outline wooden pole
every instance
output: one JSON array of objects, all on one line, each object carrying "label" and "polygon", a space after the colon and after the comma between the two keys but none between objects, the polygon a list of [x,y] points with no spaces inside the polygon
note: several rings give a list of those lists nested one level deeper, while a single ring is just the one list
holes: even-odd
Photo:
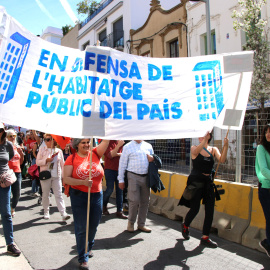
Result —
[{"label": "wooden pole", "polygon": [[[85,251],[85,255],[88,251],[87,252],[88,247],[88,240],[89,228],[90,208],[90,207],[91,187],[88,187],[88,196],[87,213],[87,217],[86,230],[86,234]],[[90,141],[90,165],[89,174],[89,178],[91,181],[91,176],[92,162],[92,158],[93,142],[93,136]]]},{"label": "wooden pole", "polygon": [[[241,72],[239,82],[237,91],[234,103],[233,109],[235,110],[237,103],[237,102],[239,95],[242,82],[243,78],[243,72]],[[215,173],[213,181],[214,181],[215,178],[220,164],[220,160],[219,160]],[[229,125],[226,136],[224,137],[226,138],[228,137],[229,129],[230,131],[230,127]],[[224,145],[223,145],[221,153],[221,158],[224,151]]]},{"label": "wooden pole", "polygon": [[[87,211],[87,215],[86,232],[85,250],[85,255],[88,251],[87,252],[88,247],[88,241],[89,227],[90,209],[90,205],[91,189],[92,188],[88,187],[88,198]],[[93,143],[93,137],[91,137],[90,144],[90,163],[89,176],[90,181],[91,179],[92,161],[92,157]],[[93,96],[92,108],[92,112],[95,111],[95,92]],[[100,42],[98,39],[97,44],[97,46],[100,46]]]}]

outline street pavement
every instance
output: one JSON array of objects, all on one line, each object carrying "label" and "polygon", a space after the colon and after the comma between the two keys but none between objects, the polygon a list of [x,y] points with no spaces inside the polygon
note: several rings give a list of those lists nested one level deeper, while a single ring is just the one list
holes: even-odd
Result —
[{"label": "street pavement", "polygon": [[[93,249],[94,257],[89,260],[90,269],[101,270],[129,270],[143,269],[147,270],[178,269],[205,269],[209,270],[230,269],[270,269],[270,258],[264,253],[244,247],[238,244],[230,242],[213,235],[212,239],[220,246],[216,249],[204,248],[199,245],[201,233],[197,230],[191,229],[191,239],[187,241],[182,238],[180,223],[152,213],[148,213],[147,226],[152,227],[152,234],[137,231],[130,233],[126,231],[127,221],[115,217],[115,200],[111,199],[109,206],[110,216],[103,216],[97,232],[95,244]],[[51,218],[44,221],[42,207],[37,204],[37,198],[30,197],[31,188],[28,181],[24,181],[21,198],[17,207],[16,215],[13,221],[15,242],[22,252],[21,257],[13,257],[7,254],[3,235],[2,224],[0,228],[0,270],[26,270],[30,269],[43,270],[55,269],[62,270],[69,270],[78,269],[77,255],[75,241],[73,218],[66,222],[62,221],[53,196],[52,197]],[[70,199],[63,195],[67,206],[67,212],[71,215]]]}]

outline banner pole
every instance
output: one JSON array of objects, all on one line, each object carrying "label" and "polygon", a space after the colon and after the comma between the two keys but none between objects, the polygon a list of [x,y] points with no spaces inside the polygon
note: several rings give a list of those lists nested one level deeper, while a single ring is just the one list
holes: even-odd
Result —
[{"label": "banner pole", "polygon": [[[85,249],[85,254],[87,254],[88,244],[89,227],[90,209],[90,205],[91,187],[88,187],[88,198],[87,211],[87,215],[86,232]],[[89,176],[90,181],[91,179],[92,161],[92,157],[93,143],[93,137],[91,137],[90,144],[90,163]],[[93,98],[92,109],[93,107],[92,111],[95,111],[95,94],[94,92]],[[98,39],[97,44],[97,46],[100,46],[100,42]]]},{"label": "banner pole", "polygon": [[[243,72],[241,72],[239,82],[237,91],[234,104],[233,109],[235,110],[237,102],[237,101],[239,97],[240,90],[243,78]],[[213,180],[214,181],[217,174],[218,169],[220,164],[220,160],[219,160],[215,173]],[[226,138],[228,137],[229,129],[230,131],[230,127],[229,125],[227,132],[227,133],[225,137]],[[221,158],[224,151],[224,145],[223,145],[221,153]]]},{"label": "banner pole", "polygon": [[[88,241],[89,229],[89,225],[90,209],[90,205],[91,187],[88,187],[88,195],[87,212],[87,217],[86,230],[86,234],[85,251],[85,255],[88,251],[87,252],[88,247]],[[89,176],[90,181],[91,179],[92,159],[93,142],[93,137],[91,137],[90,144],[90,163]]]}]

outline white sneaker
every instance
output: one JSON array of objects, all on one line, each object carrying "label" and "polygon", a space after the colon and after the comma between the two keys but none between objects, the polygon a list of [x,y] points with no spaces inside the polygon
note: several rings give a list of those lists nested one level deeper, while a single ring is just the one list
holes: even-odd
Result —
[{"label": "white sneaker", "polygon": [[65,213],[62,215],[62,220],[65,221],[69,219],[70,219],[71,216],[69,214]]},{"label": "white sneaker", "polygon": [[44,213],[44,219],[50,219],[50,214],[48,213]]}]

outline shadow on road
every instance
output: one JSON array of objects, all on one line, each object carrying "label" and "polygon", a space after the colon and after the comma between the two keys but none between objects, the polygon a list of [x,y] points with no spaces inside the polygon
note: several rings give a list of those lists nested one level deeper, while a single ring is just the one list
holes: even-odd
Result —
[{"label": "shadow on road", "polygon": [[152,269],[158,270],[165,269],[166,266],[176,266],[183,267],[180,269],[191,269],[186,264],[187,259],[202,254],[204,247],[200,246],[200,245],[195,248],[195,249],[190,251],[186,251],[184,245],[183,246],[184,239],[177,239],[177,241],[176,245],[172,248],[165,249],[160,251],[159,255],[156,260],[151,261],[144,266],[144,270],[154,270]]}]

